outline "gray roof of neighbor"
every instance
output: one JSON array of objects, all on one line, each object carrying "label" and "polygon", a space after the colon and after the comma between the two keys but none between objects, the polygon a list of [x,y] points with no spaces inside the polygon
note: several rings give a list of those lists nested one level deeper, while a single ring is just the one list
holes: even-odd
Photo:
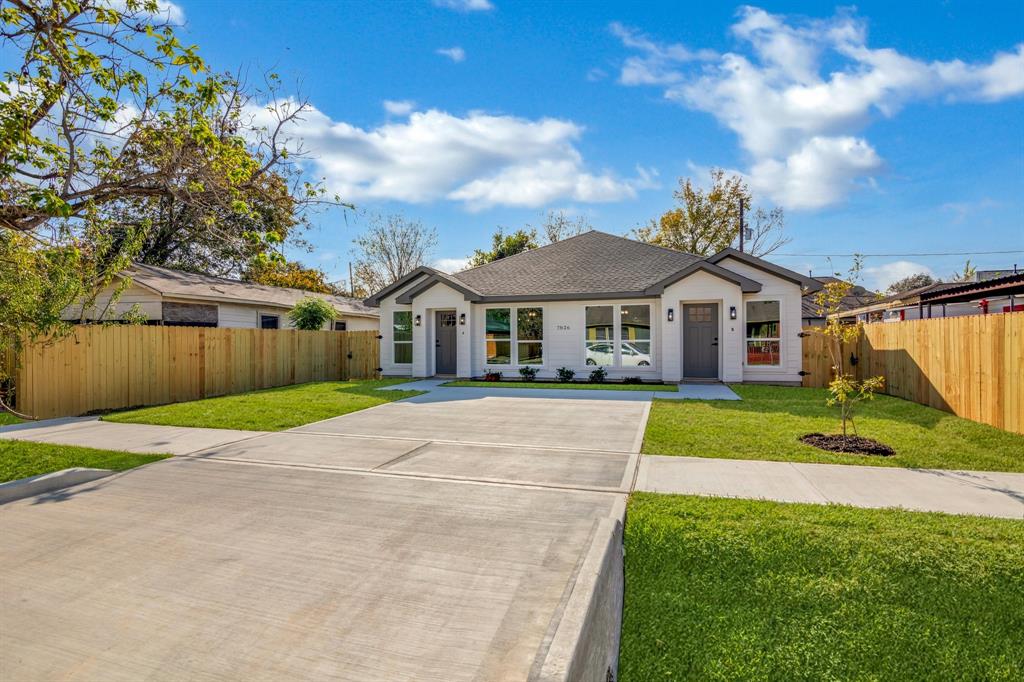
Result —
[{"label": "gray roof of neighbor", "polygon": [[[870,304],[879,300],[880,294],[871,291],[859,285],[854,285],[847,296],[843,297],[837,309],[841,312]],[[824,318],[816,301],[816,291],[804,295],[802,299],[802,318]],[[824,284],[843,281],[838,278],[830,276],[815,276],[814,279]]]},{"label": "gray roof of neighbor", "polygon": [[530,250],[449,276],[486,297],[549,295],[557,296],[641,292],[703,258],[695,255],[660,247],[597,231],[591,231],[541,248]]},{"label": "gray roof of neighbor", "polygon": [[379,310],[366,304],[360,299],[312,292],[298,289],[268,286],[161,267],[136,263],[125,272],[134,282],[154,290],[165,296],[269,305],[279,307],[291,307],[304,297],[312,296],[324,299],[343,314],[379,317]]}]

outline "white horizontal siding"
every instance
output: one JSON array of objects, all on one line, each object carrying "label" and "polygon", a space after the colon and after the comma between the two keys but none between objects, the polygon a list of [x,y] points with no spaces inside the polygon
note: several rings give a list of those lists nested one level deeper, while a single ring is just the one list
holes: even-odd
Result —
[{"label": "white horizontal siding", "polygon": [[[88,320],[96,320],[102,314],[106,320],[115,320],[137,303],[149,320],[162,320],[161,296],[157,293],[134,284],[127,287],[121,294],[117,301],[108,308],[106,308],[118,285],[113,284],[102,289],[95,299],[95,304],[86,310],[84,318]],[[66,307],[62,315],[62,319],[75,321],[82,319],[81,304]]]}]

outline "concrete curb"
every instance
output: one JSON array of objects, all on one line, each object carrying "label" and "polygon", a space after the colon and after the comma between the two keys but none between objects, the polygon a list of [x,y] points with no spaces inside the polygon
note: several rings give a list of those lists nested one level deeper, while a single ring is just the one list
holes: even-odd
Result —
[{"label": "concrete curb", "polygon": [[624,579],[622,523],[616,518],[606,518],[599,521],[594,536],[539,672],[532,680],[539,682],[563,682],[616,680],[617,676],[618,653],[621,630]]},{"label": "concrete curb", "polygon": [[70,468],[64,470],[43,474],[36,476],[12,481],[0,484],[0,504],[6,503],[76,485],[92,481],[112,475],[114,471],[110,470],[87,468]]}]

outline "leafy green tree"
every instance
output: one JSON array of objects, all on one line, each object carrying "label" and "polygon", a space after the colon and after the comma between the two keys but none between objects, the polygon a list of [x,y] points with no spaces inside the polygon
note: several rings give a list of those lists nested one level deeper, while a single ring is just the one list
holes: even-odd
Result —
[{"label": "leafy green tree", "polygon": [[[634,231],[636,237],[642,241],[698,255],[711,255],[738,242],[741,199],[746,210],[752,209],[753,197],[746,182],[738,175],[727,176],[722,169],[712,169],[710,173],[711,185],[707,190],[701,189],[689,178],[679,178],[679,188],[672,194],[680,206],[667,212]],[[769,210],[758,208],[745,215],[746,225],[751,231],[751,237],[745,241],[744,250],[756,256],[762,256],[773,252],[792,240],[784,235],[784,211],[780,206]]]},{"label": "leafy green tree", "polygon": [[336,293],[334,288],[327,280],[327,276],[324,271],[316,268],[308,268],[295,261],[288,261],[282,264],[276,262],[257,265],[245,272],[244,280],[265,285],[300,289],[320,293]]},{"label": "leafy green tree", "polygon": [[921,287],[933,284],[937,282],[932,276],[926,273],[915,273],[890,284],[886,291],[890,295],[900,294]]},{"label": "leafy green tree", "polygon": [[323,299],[311,296],[307,296],[299,301],[288,313],[289,318],[297,329],[304,330],[321,330],[327,322],[335,319],[337,313],[333,307]]},{"label": "leafy green tree", "polygon": [[[65,332],[60,313],[74,302],[90,308],[97,293],[140,253],[154,224],[154,206],[169,202],[187,208],[190,222],[221,241],[253,248],[255,262],[281,258],[273,247],[283,240],[279,224],[267,227],[258,214],[273,197],[281,198],[282,181],[294,199],[326,201],[321,187],[301,181],[294,166],[284,129],[306,106],[288,101],[248,120],[237,96],[241,86],[228,76],[211,74],[193,46],[183,45],[154,0],[8,0],[0,5],[0,40],[8,67],[0,77],[0,247],[5,253],[0,296],[0,352],[29,340]],[[226,218],[236,218],[243,226],[235,231],[222,230]]]},{"label": "leafy green tree", "polygon": [[470,258],[469,265],[473,267],[488,263],[529,250],[538,248],[536,231],[532,229],[528,231],[520,229],[505,235],[504,228],[499,227],[492,237],[492,248],[486,251],[477,249]]}]

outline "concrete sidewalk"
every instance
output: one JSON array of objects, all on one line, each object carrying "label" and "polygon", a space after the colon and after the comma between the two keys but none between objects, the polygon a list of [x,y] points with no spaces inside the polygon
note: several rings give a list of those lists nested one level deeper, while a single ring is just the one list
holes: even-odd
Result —
[{"label": "concrete sidewalk", "polygon": [[11,425],[0,428],[0,439],[21,440],[140,453],[184,455],[213,447],[264,435],[264,432],[254,431],[119,423],[100,421],[98,417],[75,417],[54,419]]},{"label": "concrete sidewalk", "polygon": [[641,459],[635,489],[644,491],[772,500],[785,502],[832,503],[874,508],[895,507],[917,511],[928,511],[1024,519],[1024,474],[1010,473],[893,468],[883,467],[644,455]]}]

